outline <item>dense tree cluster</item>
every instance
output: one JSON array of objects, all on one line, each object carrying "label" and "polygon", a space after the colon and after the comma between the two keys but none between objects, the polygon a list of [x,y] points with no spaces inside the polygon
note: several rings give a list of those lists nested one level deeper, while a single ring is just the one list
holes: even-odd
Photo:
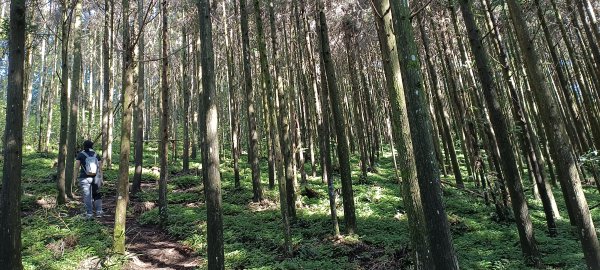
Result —
[{"label": "dense tree cluster", "polygon": [[[146,0],[69,0],[37,1],[0,1],[0,91],[5,99],[3,175],[0,220],[0,264],[20,270],[20,217],[21,155],[25,144],[41,152],[57,151],[57,202],[62,205],[73,198],[74,156],[83,139],[97,140],[107,170],[113,167],[112,148],[119,149],[119,172],[114,233],[114,252],[125,253],[125,224],[129,196],[140,192],[145,142],[158,141],[160,154],[159,207],[162,221],[167,222],[169,159],[183,159],[183,172],[199,169],[190,167],[190,160],[200,156],[207,211],[208,269],[224,269],[220,156],[232,158],[236,187],[246,179],[252,182],[252,201],[261,202],[264,188],[278,188],[285,255],[294,256],[291,235],[300,190],[308,187],[307,177],[319,175],[328,185],[332,235],[341,234],[337,216],[343,215],[343,234],[360,233],[352,185],[368,181],[368,173],[376,171],[383,148],[392,146],[409,224],[413,263],[420,269],[459,269],[442,197],[442,186],[476,191],[494,208],[498,221],[514,220],[525,264],[536,266],[544,264],[534,235],[544,233],[555,237],[559,232],[556,223],[562,212],[577,232],[588,269],[600,269],[600,245],[582,186],[594,184],[600,192],[600,168],[596,158],[600,143],[600,28],[597,18],[600,3],[592,0],[535,0],[531,1],[449,0],[412,1],[404,0],[263,0],[210,0],[188,1]],[[525,192],[531,189],[543,206],[548,231],[534,231]],[[240,165],[242,153],[247,154],[251,170],[248,178],[241,177]],[[552,190],[561,189],[567,209],[558,209]],[[353,178],[350,156],[357,153],[361,174]],[[260,160],[268,160],[268,171],[261,171]],[[337,200],[342,199],[343,211],[336,209]],[[129,167],[135,170],[130,184]]]}]

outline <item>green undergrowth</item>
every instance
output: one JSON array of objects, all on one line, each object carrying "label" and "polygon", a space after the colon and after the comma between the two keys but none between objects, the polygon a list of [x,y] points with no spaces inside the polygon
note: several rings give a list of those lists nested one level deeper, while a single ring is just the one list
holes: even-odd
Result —
[{"label": "green undergrowth", "polygon": [[64,211],[53,210],[40,210],[22,219],[23,229],[22,233],[23,255],[24,269],[54,269],[58,270],[81,269],[83,264],[97,265],[107,269],[119,269],[119,263],[107,263],[106,258],[110,255],[111,239],[112,239],[110,229],[93,220],[86,220],[80,216],[69,217]]},{"label": "green undergrowth", "polygon": [[[300,187],[299,194],[307,187],[317,193],[315,198],[298,194],[297,218],[291,229],[294,255],[291,259],[283,256],[283,238],[277,188],[268,189],[267,160],[261,160],[261,173],[265,202],[252,203],[251,173],[244,155],[240,161],[241,187],[235,187],[232,163],[228,153],[223,153],[221,163],[225,260],[227,269],[402,269],[411,265],[408,247],[409,239],[406,213],[390,152],[384,152],[378,161],[375,172],[370,172],[366,181],[358,181],[360,175],[357,156],[353,156],[352,163],[358,231],[356,235],[333,238],[326,186],[319,177],[308,176],[308,185]],[[28,153],[24,155],[23,206],[26,216],[23,220],[23,248],[25,269],[76,269],[82,262],[91,257],[103,258],[109,255],[112,228],[105,227],[93,221],[86,221],[78,217],[60,216],[57,209],[45,210],[39,202],[57,197],[52,177],[56,156]],[[445,186],[444,199],[458,259],[462,269],[527,269],[522,260],[516,227],[512,221],[497,222],[493,205],[486,205],[483,199],[470,192]],[[163,227],[166,233],[191,248],[202,258],[206,253],[206,211],[201,176],[181,174],[180,159],[171,165],[168,187],[168,221]],[[563,218],[557,221],[559,237],[547,237],[541,202],[533,200],[530,189],[526,188],[536,237],[546,269],[585,269],[581,248],[573,229],[569,224],[560,188],[553,189]],[[151,146],[146,154],[142,180],[146,185],[134,200],[156,202],[158,197],[155,185],[159,176],[154,162],[156,147]],[[141,213],[137,221],[146,226],[160,226],[157,208]],[[107,180],[106,193],[113,194],[118,172],[116,166],[105,173]],[[600,203],[600,196],[594,187],[586,187],[585,192],[590,206]],[[339,195],[336,200],[340,230],[344,231],[342,199]],[[600,206],[591,211],[597,229],[600,229]],[[60,242],[72,245],[57,254],[51,248]],[[467,190],[478,192],[472,182],[467,182]],[[335,174],[336,189],[340,189],[339,175]],[[443,182],[453,183],[452,177],[446,177]],[[194,160],[192,167],[197,169],[199,160]],[[307,161],[307,173],[311,169]]]}]

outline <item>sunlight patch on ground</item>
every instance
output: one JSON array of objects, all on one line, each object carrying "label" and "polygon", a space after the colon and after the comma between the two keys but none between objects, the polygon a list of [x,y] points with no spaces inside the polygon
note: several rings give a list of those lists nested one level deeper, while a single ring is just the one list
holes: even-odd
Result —
[{"label": "sunlight patch on ground", "polygon": [[250,211],[255,212],[259,212],[271,210],[275,210],[279,209],[277,202],[269,200],[270,199],[263,199],[262,201],[258,202],[249,202],[247,206]]}]

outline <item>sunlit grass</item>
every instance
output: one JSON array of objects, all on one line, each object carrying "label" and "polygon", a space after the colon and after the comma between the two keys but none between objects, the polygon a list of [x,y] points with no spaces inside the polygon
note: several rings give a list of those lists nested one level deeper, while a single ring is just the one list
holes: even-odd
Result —
[{"label": "sunlit grass", "polygon": [[[408,225],[391,154],[386,150],[377,163],[376,172],[369,172],[366,183],[359,183],[358,156],[353,156],[353,174],[358,234],[339,241],[332,238],[332,232],[327,187],[319,177],[308,177],[308,187],[320,194],[316,199],[298,195],[298,219],[292,226],[293,258],[284,258],[282,250],[283,238],[277,186],[272,190],[268,189],[267,161],[261,160],[261,179],[267,204],[252,204],[251,174],[245,155],[240,160],[241,188],[235,188],[232,161],[228,152],[222,153],[221,165],[226,269],[357,269],[361,264],[360,258],[374,262],[399,259],[393,254],[400,254],[409,244]],[[56,197],[56,188],[51,176],[55,173],[56,154],[43,155],[27,151],[24,156],[23,207],[30,215],[23,220],[24,263],[27,269],[76,269],[81,261],[92,256],[105,257],[110,243],[111,229],[92,221],[88,222],[76,217],[48,218],[49,213],[59,213],[58,210],[42,210],[36,201]],[[519,248],[516,226],[511,222],[497,223],[494,219],[494,205],[486,205],[482,199],[468,192],[445,186],[444,196],[458,259],[463,269],[525,269]],[[180,174],[170,177],[168,187],[169,219],[164,229],[168,234],[194,250],[201,258],[206,252],[206,214],[201,176]],[[545,235],[545,222],[541,203],[533,200],[529,190],[527,194],[536,236],[545,264],[563,269],[584,269],[583,255],[577,237],[568,221],[560,189],[556,187],[554,191],[563,219],[558,221],[559,237],[552,238]],[[150,144],[144,156],[143,182],[155,184],[159,177],[155,162],[157,147]],[[59,255],[47,250],[47,245],[69,237],[77,238],[77,245]],[[137,221],[143,224],[158,224],[158,211],[154,209],[142,214]],[[113,192],[118,172],[117,165],[105,173],[107,183],[106,192]],[[156,188],[142,190],[137,200],[155,202],[158,198]],[[584,191],[591,206],[600,202],[600,194],[592,186]],[[342,196],[336,196],[339,226],[344,230]],[[590,211],[600,230],[600,206]],[[170,171],[179,173],[181,169],[181,158],[170,165]],[[340,188],[339,175],[334,175],[336,189]],[[192,161],[192,168],[198,168],[201,162],[197,159]],[[474,183],[466,182],[467,189],[475,190]],[[362,245],[369,247],[370,251],[361,250]],[[133,176],[133,165],[129,174]]]}]

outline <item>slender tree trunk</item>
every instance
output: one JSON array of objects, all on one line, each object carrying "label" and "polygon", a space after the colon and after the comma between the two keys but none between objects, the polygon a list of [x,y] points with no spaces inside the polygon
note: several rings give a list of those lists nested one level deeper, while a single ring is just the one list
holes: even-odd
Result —
[{"label": "slender tree trunk", "polygon": [[212,33],[212,22],[210,6],[210,0],[201,0],[198,5],[200,29],[200,35],[202,47],[201,51],[202,67],[203,72],[202,81],[204,92],[204,108],[205,112],[202,126],[203,128],[202,132],[205,136],[205,146],[203,152],[203,174],[205,190],[207,217],[207,249],[208,269],[213,270],[225,269],[224,247],[223,234],[223,221],[221,187],[220,170],[218,124],[217,93],[215,85],[214,56]]},{"label": "slender tree trunk", "polygon": [[0,195],[0,247],[0,264],[7,269],[16,270],[23,269],[21,257],[21,189],[23,133],[24,63],[26,20],[26,0],[11,0],[10,7],[8,53],[8,74],[6,117],[3,145],[3,160],[2,188]]},{"label": "slender tree trunk", "polygon": [[247,13],[248,13],[246,2],[248,0],[240,0],[240,20],[242,36],[242,48],[245,86],[247,109],[248,133],[249,146],[248,155],[248,160],[250,164],[252,173],[253,199],[254,202],[258,202],[262,200],[262,190],[260,178],[259,156],[258,139],[257,124],[255,112],[255,94],[253,90],[253,85],[251,74],[250,49],[249,32]]},{"label": "slender tree trunk", "polygon": [[[448,121],[449,117],[443,104],[444,95],[437,78],[437,71],[436,71],[430,56],[431,47],[429,45],[429,38],[425,32],[424,27],[424,23],[423,21],[419,23],[421,38],[424,44],[425,50],[425,58],[432,83],[432,87],[431,90],[435,100],[433,100],[435,109],[438,113],[438,121],[441,125],[441,129],[442,141],[445,141],[447,153],[450,158],[450,160],[457,187],[463,189],[464,185],[455,149],[454,141]],[[437,31],[434,28],[433,31]]]},{"label": "slender tree trunk", "polygon": [[[284,154],[289,154],[289,131],[285,130],[281,117],[287,117],[286,111],[279,109],[285,107],[283,103],[286,99],[281,97],[286,94],[283,91],[283,84],[280,71],[281,61],[277,56],[278,50],[274,13],[272,0],[268,2],[270,14],[274,16],[270,16],[271,36],[273,60],[275,64],[274,74],[277,79],[277,84],[268,88],[268,105],[270,108],[269,120],[272,131],[273,142],[274,160],[278,173],[276,173],[279,190],[283,229],[285,242],[285,255],[291,257],[293,252],[291,235],[290,220],[293,217],[290,212],[291,207],[288,205],[290,202],[288,190],[287,169],[287,163],[284,163]],[[255,1],[255,10],[260,11],[259,1]],[[266,51],[265,55],[261,56],[261,63],[264,56],[266,61]],[[278,118],[277,112],[280,112]],[[264,78],[269,80],[271,78]]]},{"label": "slender tree trunk", "polygon": [[328,90],[331,102],[335,124],[335,128],[337,137],[337,149],[340,166],[344,211],[345,229],[348,234],[355,234],[357,229],[351,174],[348,144],[348,139],[344,123],[346,122],[344,114],[341,94],[338,87],[335,73],[335,69],[331,54],[329,38],[328,27],[326,19],[324,6],[322,0],[318,0],[317,4],[318,8],[320,29],[319,38],[320,42],[321,56],[324,62],[325,70],[323,71],[326,75]]},{"label": "slender tree trunk", "polygon": [[275,149],[275,140],[277,140],[274,130],[278,128],[277,125],[271,122],[271,118],[277,119],[276,117],[277,113],[271,105],[272,99],[276,97],[272,95],[273,91],[272,75],[271,76],[268,64],[266,44],[262,16],[262,12],[259,0],[254,0],[254,15],[256,27],[256,32],[257,36],[256,40],[258,44],[259,61],[261,77],[260,84],[263,95],[263,99],[267,100],[263,103],[264,109],[265,126],[268,133],[267,141],[268,149],[269,188],[273,188],[275,179],[277,173],[284,173],[283,171],[275,172],[276,166],[274,158],[275,154],[274,152],[279,150]]},{"label": "slender tree trunk", "polygon": [[436,161],[432,135],[431,119],[427,112],[420,67],[417,55],[417,48],[411,22],[411,11],[407,0],[402,0],[391,3],[393,19],[398,39],[396,40],[401,67],[406,103],[416,165],[417,176],[420,188],[428,240],[434,264],[436,269],[459,269],[458,262],[455,255],[448,223],[442,200],[440,179],[438,165]]},{"label": "slender tree trunk", "polygon": [[[324,62],[321,56],[319,63],[321,84],[320,93],[315,86],[315,99],[320,102],[317,108],[321,107],[321,118],[319,121],[320,147],[321,151],[320,155],[321,159],[322,181],[327,184],[328,190],[328,195],[330,211],[332,222],[332,231],[334,236],[338,236],[340,233],[337,215],[337,211],[336,196],[334,184],[332,159],[331,150],[331,143],[330,112],[330,100],[329,98],[327,80],[325,72]],[[321,33],[321,27],[320,23],[316,23],[317,32]],[[319,17],[319,14],[317,14],[317,21]]]},{"label": "slender tree trunk", "polygon": [[[284,26],[283,31],[283,36],[284,52],[281,58],[276,59],[279,61],[276,66],[277,86],[280,110],[279,118],[280,138],[285,169],[286,191],[288,214],[291,220],[296,218],[296,191],[297,181],[295,163],[295,151],[296,147],[295,138],[295,111],[293,107],[292,97],[296,96],[295,91],[291,88],[289,84],[284,84],[282,72],[278,69],[283,66],[282,61],[291,62],[288,51],[288,45],[287,30]],[[288,71],[287,77],[290,81],[294,81],[292,73]],[[277,58],[276,53],[274,58]]]},{"label": "slender tree trunk", "polygon": [[183,97],[183,159],[183,172],[185,173],[189,172],[190,154],[189,150],[190,150],[190,90],[188,72],[188,54],[187,43],[188,45],[187,33],[185,25],[182,30],[182,36],[184,49],[182,51],[182,73],[183,79],[182,83]]},{"label": "slender tree trunk", "polygon": [[168,165],[169,143],[170,129],[169,131],[170,111],[170,97],[168,79],[168,71],[169,67],[168,56],[168,9],[168,2],[163,0],[160,7],[161,13],[161,49],[162,53],[161,70],[161,108],[160,131],[160,140],[159,149],[160,167],[159,190],[159,213],[162,226],[167,226],[167,184],[169,176]]},{"label": "slender tree trunk", "polygon": [[76,1],[75,7],[73,12],[75,18],[73,26],[73,60],[71,86],[71,99],[69,119],[69,123],[67,143],[66,171],[65,176],[66,179],[65,184],[66,195],[71,199],[73,199],[72,189],[74,181],[77,176],[74,164],[75,156],[76,156],[78,127],[78,111],[82,72],[82,59],[81,42],[82,28],[81,23],[82,9],[82,5],[81,1]]},{"label": "slender tree trunk", "polygon": [[[229,20],[225,19],[225,36],[227,64],[226,66],[227,70],[228,85],[229,91],[229,100],[231,111],[230,110],[231,136],[231,144],[232,148],[231,151],[233,162],[235,188],[239,188],[241,186],[240,181],[239,158],[239,143],[240,129],[239,110],[240,102],[238,101],[239,97],[236,85],[235,84],[235,76],[236,72],[234,60],[234,53],[230,43],[234,31],[230,31],[229,26]],[[227,11],[227,3],[224,3],[224,12]],[[227,15],[225,12],[223,17],[227,19]]]},{"label": "slender tree trunk", "polygon": [[122,113],[119,170],[117,187],[115,217],[113,240],[113,251],[118,254],[125,254],[125,242],[127,206],[129,198],[129,165],[131,142],[131,133],[133,106],[135,102],[134,83],[133,79],[135,71],[134,55],[135,45],[132,41],[129,20],[130,4],[129,0],[122,0],[122,13],[123,31],[123,61],[122,66],[123,70],[122,79]]},{"label": "slender tree trunk", "polygon": [[58,192],[57,203],[62,204],[66,203],[67,198],[65,182],[66,182],[66,170],[67,166],[66,162],[67,156],[67,143],[70,100],[69,96],[68,81],[68,48],[70,25],[71,22],[68,16],[68,10],[67,1],[63,0],[61,3],[62,19],[61,66],[61,90],[60,113],[61,117],[60,126],[59,145],[57,170],[57,182]]},{"label": "slender tree trunk", "polygon": [[[469,0],[461,0],[459,3],[467,29],[470,44],[475,60],[481,83],[484,98],[486,102],[490,117],[490,121],[495,134],[500,152],[502,169],[507,182],[517,225],[522,250],[527,264],[540,265],[540,255],[535,240],[531,220],[520,177],[519,171],[516,164],[516,159],[510,139],[508,131],[508,124],[500,106],[498,95],[498,91],[495,87],[487,53],[486,53],[482,43],[482,39],[474,18]],[[552,219],[549,227],[555,228],[554,220]]]},{"label": "slender tree trunk", "polygon": [[[37,117],[38,129],[37,148],[37,152],[42,152],[42,142],[43,124],[43,120],[44,96],[47,96],[46,92],[51,91],[50,89],[45,86],[46,82],[46,76],[47,72],[46,67],[46,38],[42,39],[41,54],[41,58],[40,79],[38,95],[37,102]],[[44,24],[44,29],[46,26]]]},{"label": "slender tree trunk", "polygon": [[112,68],[111,70],[113,60],[111,56],[112,54],[112,32],[113,28],[114,0],[106,0],[104,1],[106,13],[104,18],[103,49],[103,92],[104,104],[102,120],[102,154],[103,166],[108,169],[111,169],[112,157],[112,112],[113,111],[112,104]]},{"label": "slender tree trunk", "polygon": [[144,0],[138,0],[137,3],[138,15],[137,19],[139,36],[137,45],[139,62],[138,65],[138,74],[134,113],[134,130],[135,144],[134,148],[135,154],[134,161],[135,167],[133,179],[133,183],[131,189],[132,194],[135,194],[141,190],[141,185],[143,166],[144,134],[144,109],[145,79],[145,69],[143,59],[144,59],[146,43],[144,37]]},{"label": "slender tree trunk", "polygon": [[540,64],[539,57],[531,40],[529,31],[525,22],[521,6],[514,0],[507,0],[511,18],[516,32],[518,43],[522,53],[530,85],[537,101],[551,147],[551,152],[557,168],[560,181],[566,190],[568,197],[564,200],[569,200],[575,212],[575,216],[579,234],[588,268],[593,269],[600,267],[600,247],[587,202],[584,196],[580,181],[575,158],[572,153],[572,145],[566,134],[566,129],[558,111],[556,102],[545,82],[545,79],[539,68]]},{"label": "slender tree trunk", "polygon": [[[56,77],[58,76],[52,76],[52,79],[50,83],[50,86],[47,92],[46,104],[43,104],[47,107],[46,128],[46,132],[43,144],[43,149],[44,153],[48,153],[49,149],[50,141],[52,133],[52,125],[54,102],[55,96],[58,91],[59,85],[56,83],[58,79]],[[55,54],[53,62],[54,62],[52,72],[55,73],[57,72],[58,53]],[[55,41],[54,46],[56,52],[58,46],[59,38],[55,37]]]},{"label": "slender tree trunk", "polygon": [[361,106],[360,91],[361,91],[358,80],[358,76],[356,72],[356,54],[353,48],[357,48],[353,40],[353,32],[357,30],[352,19],[348,18],[344,23],[344,43],[346,51],[351,85],[351,91],[353,95],[353,106],[354,122],[356,125],[356,132],[358,139],[358,144],[361,162],[360,161],[361,174],[360,181],[367,182],[367,173],[369,165],[369,160],[367,147],[367,143],[364,132],[365,130],[365,123],[363,122],[362,111],[359,110]]},{"label": "slender tree trunk", "polygon": [[[34,76],[33,72],[34,68],[33,63],[34,52],[33,39],[33,31],[28,31],[26,35],[26,43],[25,56],[26,60],[24,70],[24,90],[25,90],[23,103],[24,102],[23,108],[24,112],[24,116],[23,121],[26,129],[29,125],[30,106],[32,101],[33,83]],[[33,18],[32,13],[26,16],[29,17],[25,19],[32,22]]]},{"label": "slender tree trunk", "polygon": [[399,170],[402,183],[402,197],[407,213],[411,242],[414,252],[415,265],[419,269],[429,269],[434,267],[426,238],[424,216],[417,176],[416,167],[410,135],[410,130],[400,68],[399,56],[396,50],[396,37],[393,32],[392,14],[387,12],[390,7],[389,0],[377,0],[373,6],[376,19],[378,35],[383,58],[383,65],[386,78],[386,83],[391,110],[391,118],[394,144],[398,153]]}]

